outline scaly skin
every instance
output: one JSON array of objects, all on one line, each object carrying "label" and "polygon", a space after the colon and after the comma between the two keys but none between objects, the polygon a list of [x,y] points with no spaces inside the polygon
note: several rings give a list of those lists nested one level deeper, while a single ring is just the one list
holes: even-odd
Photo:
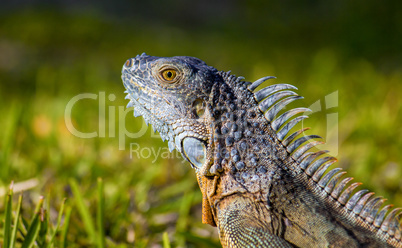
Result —
[{"label": "scaly skin", "polygon": [[381,209],[384,199],[373,196],[365,190],[352,194],[360,182],[345,186],[351,178],[340,179],[343,174],[339,169],[326,170],[336,159],[330,156],[323,156],[326,151],[308,152],[310,148],[323,142],[311,140],[319,136],[305,136],[296,138],[302,131],[288,134],[289,130],[305,117],[290,118],[307,110],[303,108],[291,110],[283,115],[277,114],[287,103],[300,98],[290,90],[296,87],[283,84],[269,87],[257,92],[252,92],[268,77],[257,81],[252,84],[225,72],[219,71],[196,58],[188,57],[159,58],[143,54],[127,61],[123,67],[122,78],[130,100],[129,106],[134,106],[135,116],[142,115],[147,123],[151,123],[164,140],[168,140],[169,148],[178,150],[194,169],[203,197],[203,222],[219,227],[220,241],[224,247],[401,247],[401,228],[398,220],[399,208],[388,213],[389,205]]}]

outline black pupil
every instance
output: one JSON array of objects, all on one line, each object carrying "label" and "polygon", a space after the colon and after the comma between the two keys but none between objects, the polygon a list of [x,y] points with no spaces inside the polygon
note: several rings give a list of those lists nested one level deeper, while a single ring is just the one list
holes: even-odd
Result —
[{"label": "black pupil", "polygon": [[169,71],[168,73],[167,71],[167,77],[170,78],[173,76],[173,73]]}]

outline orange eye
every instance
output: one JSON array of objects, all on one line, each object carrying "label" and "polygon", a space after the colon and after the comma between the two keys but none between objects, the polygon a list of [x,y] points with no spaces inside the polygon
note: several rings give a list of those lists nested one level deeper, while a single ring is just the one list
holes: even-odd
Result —
[{"label": "orange eye", "polygon": [[162,71],[161,75],[164,80],[169,81],[169,82],[174,80],[176,78],[177,74],[175,70],[171,69],[167,69],[167,70]]}]

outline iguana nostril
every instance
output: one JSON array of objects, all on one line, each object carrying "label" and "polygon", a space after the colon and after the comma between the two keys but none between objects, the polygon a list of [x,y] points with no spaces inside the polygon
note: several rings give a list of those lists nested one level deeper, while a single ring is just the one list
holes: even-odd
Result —
[{"label": "iguana nostril", "polygon": [[128,59],[125,63],[126,68],[127,67],[131,67],[132,65],[132,59]]}]

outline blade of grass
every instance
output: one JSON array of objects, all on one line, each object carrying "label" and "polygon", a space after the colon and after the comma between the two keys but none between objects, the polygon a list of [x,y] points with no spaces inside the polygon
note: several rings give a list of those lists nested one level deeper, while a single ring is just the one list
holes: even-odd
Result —
[{"label": "blade of grass", "polygon": [[57,223],[55,229],[54,229],[51,237],[47,246],[47,248],[51,248],[53,245],[54,240],[61,223],[62,218],[64,210],[66,199],[67,198],[64,198],[61,205],[58,216]]},{"label": "blade of grass", "polygon": [[46,241],[47,235],[49,224],[49,218],[47,217],[48,215],[46,209],[42,208],[40,210],[40,225],[37,241],[39,247],[45,247],[47,244],[47,239]]},{"label": "blade of grass", "polygon": [[199,237],[192,234],[191,233],[191,232],[186,231],[179,234],[185,236],[188,241],[192,243],[197,245],[197,247],[201,247],[218,248],[223,246],[220,243],[212,241],[210,238],[203,237]]},{"label": "blade of grass", "polygon": [[60,247],[67,248],[68,243],[67,240],[67,235],[70,223],[70,220],[72,209],[71,207],[68,207],[66,211],[66,214],[64,220],[63,228],[61,234],[61,241],[62,243]]},{"label": "blade of grass", "polygon": [[187,230],[187,226],[189,223],[189,216],[192,203],[194,197],[194,193],[190,192],[188,192],[183,196],[179,211],[179,217],[177,221],[176,227],[177,233],[178,234],[176,239],[177,241],[177,246],[181,246],[184,247],[186,242],[186,240],[185,236],[179,234],[182,232],[184,232]]},{"label": "blade of grass", "polygon": [[22,106],[16,102],[18,101],[14,101],[8,106],[9,110],[8,116],[2,119],[6,122],[6,124],[3,131],[4,135],[2,141],[2,153],[0,153],[1,169],[0,177],[5,180],[8,178],[9,174],[10,167],[10,163],[8,158],[12,151],[14,144],[15,140],[15,136],[18,125],[17,124],[19,118],[20,118],[22,111]]},{"label": "blade of grass", "polygon": [[28,232],[21,247],[22,248],[30,248],[34,245],[35,241],[36,238],[39,232],[40,226],[40,222],[39,217],[40,213],[36,213],[34,216],[33,220],[28,230]]},{"label": "blade of grass", "polygon": [[105,242],[104,223],[104,204],[105,206],[104,197],[104,191],[103,180],[100,178],[98,178],[98,199],[97,216],[98,240],[98,247],[100,248],[104,248],[105,246]]},{"label": "blade of grass", "polygon": [[33,247],[34,244],[39,232],[41,226],[41,222],[40,218],[41,216],[41,212],[40,210],[43,204],[43,202],[44,198],[41,196],[35,210],[36,210],[30,225],[26,236],[24,241],[21,246],[21,248],[29,248]]},{"label": "blade of grass", "polygon": [[20,227],[19,231],[23,237],[25,237],[29,228],[29,224],[27,220],[22,216],[20,218]]},{"label": "blade of grass", "polygon": [[72,178],[68,181],[70,182],[71,189],[75,197],[75,199],[76,205],[83,221],[86,231],[89,237],[91,242],[94,242],[96,239],[96,234],[94,222],[90,214],[88,207],[85,205],[82,194],[81,194],[76,181]]},{"label": "blade of grass", "polygon": [[11,234],[11,229],[12,209],[12,204],[13,188],[13,184],[12,182],[9,189],[9,193],[7,194],[5,210],[4,238],[4,244],[3,242],[4,247],[9,247]]},{"label": "blade of grass", "polygon": [[[21,211],[22,199],[22,194],[20,194],[19,197],[18,202],[15,219],[14,222],[13,229],[11,235],[10,243],[9,248],[11,248],[15,247],[16,236],[19,224],[19,220]],[[7,248],[6,244],[4,247]]]},{"label": "blade of grass", "polygon": [[32,224],[33,219],[37,217],[34,216],[38,213],[40,213],[42,206],[43,206],[44,198],[43,196],[40,196],[38,204],[36,206],[34,211],[35,215],[32,217],[31,222]]},{"label": "blade of grass", "polygon": [[163,247],[166,248],[171,248],[170,243],[169,237],[167,232],[164,232],[163,235]]}]

